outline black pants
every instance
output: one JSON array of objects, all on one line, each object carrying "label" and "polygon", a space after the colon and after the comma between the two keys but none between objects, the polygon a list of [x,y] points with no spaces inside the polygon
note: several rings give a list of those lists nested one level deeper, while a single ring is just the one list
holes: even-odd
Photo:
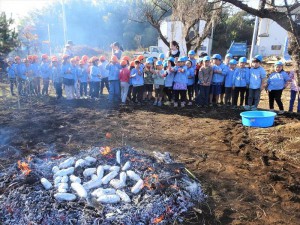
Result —
[{"label": "black pants", "polygon": [[80,95],[82,98],[83,94],[86,96],[87,96],[87,82],[81,82],[80,85]]},{"label": "black pants", "polygon": [[274,100],[275,100],[279,108],[279,110],[284,110],[283,104],[281,100],[282,92],[284,90],[273,90],[268,92],[269,98],[269,105],[270,109],[274,109]]},{"label": "black pants", "polygon": [[54,82],[54,87],[56,91],[57,99],[61,98],[62,96],[62,83],[60,82]]},{"label": "black pants", "polygon": [[39,77],[35,77],[34,80],[34,91],[36,95],[40,95],[41,91],[40,85],[41,81],[41,78]]},{"label": "black pants", "polygon": [[194,92],[194,85],[189,85],[187,86],[188,94],[188,100],[191,101],[192,101],[193,96]]},{"label": "black pants", "polygon": [[49,82],[49,78],[43,78],[43,84],[42,95],[48,95]]},{"label": "black pants", "polygon": [[239,97],[240,97],[240,106],[243,106],[244,102],[245,94],[247,88],[245,87],[235,87],[234,91],[233,92],[233,105],[236,106],[237,106],[237,102]]},{"label": "black pants", "polygon": [[168,101],[172,101],[173,88],[171,87],[164,87],[164,91],[168,99]]},{"label": "black pants", "polygon": [[130,84],[128,91],[127,97],[131,102],[132,98],[133,86],[131,85]]},{"label": "black pants", "polygon": [[143,96],[143,86],[134,86],[133,88],[133,92],[132,96],[133,94],[132,98],[133,102],[142,102]]},{"label": "black pants", "polygon": [[90,82],[90,94],[92,98],[99,98],[100,80],[99,82]]},{"label": "black pants", "polygon": [[180,96],[180,100],[181,102],[185,102],[186,100],[186,90],[174,90],[175,98],[175,102],[177,102],[178,104],[179,98],[179,94]]},{"label": "black pants", "polygon": [[103,94],[103,90],[105,86],[106,87],[108,92],[109,92],[109,86],[108,77],[106,78],[102,78],[101,81],[100,90],[100,94]]},{"label": "black pants", "polygon": [[16,79],[17,78],[10,78],[10,90],[12,95],[14,94],[14,90],[13,92],[14,89],[14,86],[17,86]]},{"label": "black pants", "polygon": [[232,92],[232,87],[225,87],[225,104],[231,104],[232,102],[232,96],[233,90]]}]

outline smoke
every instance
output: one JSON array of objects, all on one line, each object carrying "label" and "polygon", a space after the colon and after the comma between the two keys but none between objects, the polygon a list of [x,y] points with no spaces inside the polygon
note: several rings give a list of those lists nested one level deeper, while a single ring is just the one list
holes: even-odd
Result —
[{"label": "smoke", "polygon": [[0,128],[0,145],[5,145],[9,143],[11,135],[11,132],[4,128]]}]

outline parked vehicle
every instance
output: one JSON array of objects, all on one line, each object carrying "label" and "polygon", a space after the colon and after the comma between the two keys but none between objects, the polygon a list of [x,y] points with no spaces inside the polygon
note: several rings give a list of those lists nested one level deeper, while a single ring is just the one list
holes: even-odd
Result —
[{"label": "parked vehicle", "polygon": [[238,42],[232,41],[230,48],[227,51],[227,53],[231,53],[232,54],[234,59],[238,60],[241,57],[247,57],[247,42]]},{"label": "parked vehicle", "polygon": [[157,59],[162,52],[163,54],[161,47],[155,46],[150,46],[148,50],[149,51],[139,52],[134,53],[134,57],[137,57],[138,55],[142,55],[146,58],[151,57],[157,57]]}]

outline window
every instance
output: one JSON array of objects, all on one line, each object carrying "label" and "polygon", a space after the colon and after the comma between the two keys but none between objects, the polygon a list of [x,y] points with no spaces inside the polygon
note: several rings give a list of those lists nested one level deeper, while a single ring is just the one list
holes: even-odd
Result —
[{"label": "window", "polygon": [[207,49],[207,47],[202,45],[201,44],[200,50],[202,51],[206,51]]},{"label": "window", "polygon": [[281,45],[272,45],[271,48],[271,50],[281,50]]}]

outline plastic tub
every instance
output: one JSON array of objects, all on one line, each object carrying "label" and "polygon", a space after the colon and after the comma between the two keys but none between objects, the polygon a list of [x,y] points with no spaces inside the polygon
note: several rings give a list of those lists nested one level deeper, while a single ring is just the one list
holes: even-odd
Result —
[{"label": "plastic tub", "polygon": [[242,118],[242,123],[244,126],[255,127],[261,127],[263,128],[272,126],[274,123],[275,116],[278,115],[274,112],[266,111],[248,111],[240,113],[240,115]]}]

